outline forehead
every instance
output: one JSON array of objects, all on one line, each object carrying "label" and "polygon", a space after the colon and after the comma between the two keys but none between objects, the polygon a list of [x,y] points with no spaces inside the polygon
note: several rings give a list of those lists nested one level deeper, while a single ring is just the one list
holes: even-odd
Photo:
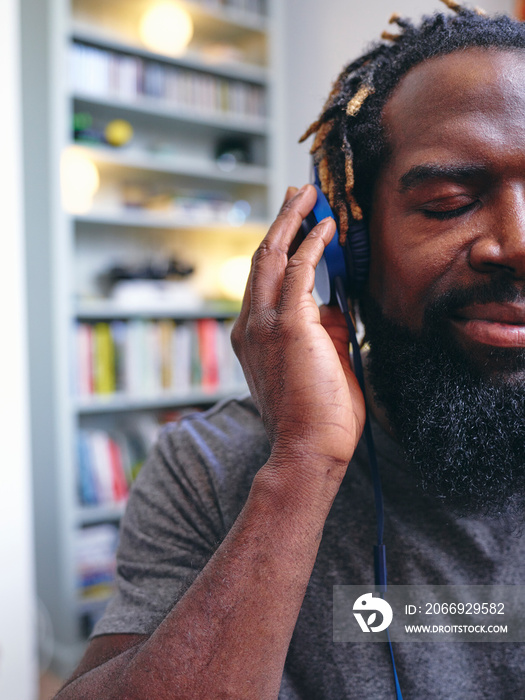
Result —
[{"label": "forehead", "polygon": [[410,167],[424,161],[474,159],[482,162],[499,154],[509,155],[516,151],[525,152],[525,51],[472,48],[428,60],[412,69],[403,78],[383,109],[383,124],[391,156],[387,167]]}]

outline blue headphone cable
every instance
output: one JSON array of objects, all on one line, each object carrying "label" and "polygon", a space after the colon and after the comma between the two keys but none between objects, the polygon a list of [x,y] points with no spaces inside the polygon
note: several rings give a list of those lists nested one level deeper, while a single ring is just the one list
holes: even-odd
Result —
[{"label": "blue headphone cable", "polygon": [[[364,376],[361,354],[354,323],[348,304],[344,283],[340,277],[336,277],[334,282],[337,301],[340,309],[344,316],[349,330],[355,374],[361,389],[365,401],[366,417],[364,431],[374,491],[377,527],[377,543],[374,547],[374,562],[375,584],[383,599],[387,589],[386,549],[383,543],[384,517],[383,497],[379,470],[366,399]],[[393,672],[396,695],[396,700],[403,700],[396,668],[393,650],[388,628],[386,632]]]}]

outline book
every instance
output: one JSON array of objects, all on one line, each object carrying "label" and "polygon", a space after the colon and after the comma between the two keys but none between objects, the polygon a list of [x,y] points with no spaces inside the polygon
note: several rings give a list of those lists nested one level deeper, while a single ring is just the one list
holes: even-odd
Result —
[{"label": "book", "polygon": [[113,347],[113,359],[114,365],[113,372],[115,385],[114,389],[119,391],[123,390],[126,384],[127,371],[126,367],[127,357],[126,346],[127,348],[127,339],[128,323],[117,320],[110,323],[110,329]]},{"label": "book", "polygon": [[78,481],[78,490],[80,503],[84,505],[98,505],[98,497],[95,484],[92,464],[92,460],[90,452],[89,437],[86,431],[80,430],[77,435],[77,460],[79,480]]},{"label": "book", "polygon": [[94,383],[95,393],[100,394],[110,394],[116,391],[115,372],[115,361],[113,341],[109,324],[100,322],[95,324],[93,329],[94,341],[94,350],[93,354],[94,362]]},{"label": "book", "polygon": [[173,367],[172,363],[173,351],[172,347],[175,325],[172,319],[167,319],[159,321],[159,341],[160,363],[160,384],[163,391],[171,390],[173,382]]},{"label": "book", "polygon": [[109,465],[112,481],[112,503],[119,503],[127,500],[129,490],[125,471],[123,466],[121,452],[119,444],[110,436],[108,436]]},{"label": "book", "polygon": [[106,432],[101,430],[93,430],[88,433],[91,458],[91,466],[97,499],[97,504],[102,505],[109,505],[115,503],[114,497],[113,478],[111,467],[111,460],[109,444],[109,438]]},{"label": "book", "polygon": [[214,319],[201,319],[197,321],[197,327],[200,365],[201,369],[200,384],[203,389],[210,392],[217,390],[219,383],[218,351],[218,322]]},{"label": "book", "polygon": [[77,376],[77,392],[80,397],[85,397],[94,394],[93,358],[92,353],[93,349],[92,326],[84,323],[77,323],[76,328],[76,343],[77,365],[78,369]]}]

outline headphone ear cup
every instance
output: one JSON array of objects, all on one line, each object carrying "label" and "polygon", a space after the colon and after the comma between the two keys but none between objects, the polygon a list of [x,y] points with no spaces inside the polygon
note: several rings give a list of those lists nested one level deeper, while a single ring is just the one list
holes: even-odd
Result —
[{"label": "headphone ear cup", "polygon": [[[330,305],[337,305],[335,279],[340,278],[344,283],[347,296],[355,296],[361,292],[367,279],[369,263],[369,245],[368,230],[364,221],[354,221],[348,229],[344,249],[339,243],[339,233],[338,228],[331,241],[326,247],[321,260],[316,269],[315,286],[317,293],[323,304]],[[327,217],[333,218],[338,226],[338,221],[332,210],[326,197],[316,183],[317,200],[312,212],[302,223],[303,236],[307,234],[317,223]]]},{"label": "headphone ear cup", "polygon": [[[339,277],[344,280],[346,279],[346,269],[345,256],[342,248],[339,244],[339,232],[337,227],[334,235],[330,242],[326,247],[322,257],[316,269],[315,280],[315,288],[318,295],[323,304],[328,305],[333,305],[337,304],[335,284],[335,279]],[[333,218],[338,226],[338,221],[332,210],[326,197],[318,185],[314,183],[317,193],[317,200],[313,210],[317,222],[329,217]]]},{"label": "headphone ear cup", "polygon": [[350,294],[352,296],[359,294],[362,290],[366,282],[368,274],[370,258],[370,252],[368,228],[364,221],[353,221],[348,230],[345,245],[345,257],[347,269],[347,277]]}]

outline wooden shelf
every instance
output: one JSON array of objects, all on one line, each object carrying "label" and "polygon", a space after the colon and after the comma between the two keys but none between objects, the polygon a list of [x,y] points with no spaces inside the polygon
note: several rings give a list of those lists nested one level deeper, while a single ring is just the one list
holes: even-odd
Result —
[{"label": "wooden shelf", "polygon": [[260,15],[231,7],[216,8],[209,4],[204,3],[198,0],[184,0],[185,5],[196,19],[206,19],[209,21],[214,21],[218,24],[231,25],[231,30],[240,30],[243,34],[247,31],[252,31],[262,33],[266,32],[268,28],[268,22],[265,16]]},{"label": "wooden shelf", "polygon": [[[221,7],[199,0],[178,0],[191,15],[196,29],[196,33],[215,37],[224,41],[242,38],[249,34],[265,36],[269,28],[268,16],[232,7],[225,6]],[[111,4],[105,0],[72,0],[73,12],[75,19],[87,17],[97,25],[103,25],[103,21],[110,18],[113,24],[126,27],[135,26],[144,8],[144,3],[139,0],[112,0]]]},{"label": "wooden shelf", "polygon": [[120,504],[89,506],[79,506],[75,515],[75,521],[78,526],[89,525],[103,522],[120,520],[125,511],[125,503]]},{"label": "wooden shelf", "polygon": [[157,119],[167,119],[206,127],[210,127],[231,133],[244,134],[267,135],[269,124],[267,119],[241,116],[234,114],[212,114],[178,107],[174,107],[161,99],[141,96],[136,98],[132,101],[111,97],[102,96],[94,93],[82,92],[77,90],[70,95],[76,102],[99,105],[117,109],[121,113],[125,112],[146,114]]},{"label": "wooden shelf", "polygon": [[235,316],[240,312],[240,307],[237,303],[209,304],[192,309],[169,308],[168,306],[154,307],[147,307],[139,309],[131,309],[123,307],[109,301],[103,301],[79,304],[76,308],[76,315],[77,319],[86,321],[120,319],[152,319],[171,318],[177,320],[195,320],[201,318],[227,319]]},{"label": "wooden shelf", "polygon": [[239,226],[235,226],[226,222],[199,221],[162,214],[157,215],[150,212],[139,210],[135,211],[117,210],[115,211],[95,211],[74,217],[76,222],[103,226],[135,227],[144,229],[185,230],[203,230],[221,232],[232,232],[236,231],[248,234],[264,235],[268,227],[268,222],[260,220],[249,220]]},{"label": "wooden shelf", "polygon": [[267,186],[269,179],[269,172],[267,168],[242,163],[229,172],[220,169],[216,162],[209,160],[158,155],[130,148],[115,149],[108,147],[75,142],[71,145],[81,149],[98,165],[108,165],[123,168],[159,172],[188,177],[234,183]]},{"label": "wooden shelf", "polygon": [[235,387],[228,387],[217,391],[209,392],[200,389],[196,389],[183,393],[137,397],[116,394],[114,395],[90,397],[89,399],[76,399],[74,403],[74,410],[79,414],[97,414],[143,410],[151,410],[192,405],[211,404],[233,395],[246,392],[247,388],[243,385]]}]

